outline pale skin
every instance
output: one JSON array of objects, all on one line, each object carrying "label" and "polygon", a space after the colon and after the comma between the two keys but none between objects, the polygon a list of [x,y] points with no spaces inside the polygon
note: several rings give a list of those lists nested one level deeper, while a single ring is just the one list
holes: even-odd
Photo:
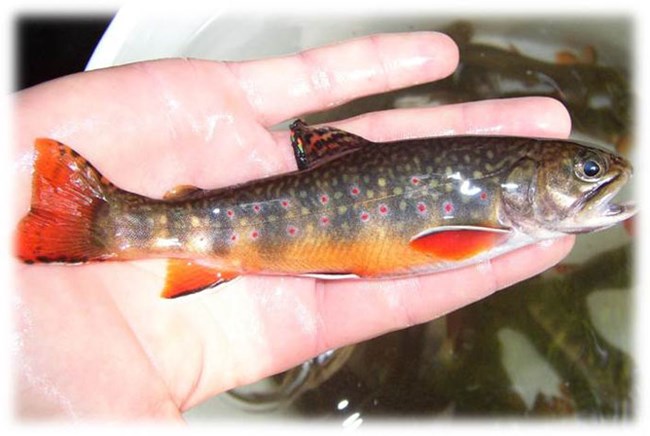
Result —
[{"label": "pale skin", "polygon": [[[159,298],[164,279],[164,261],[110,262],[77,266],[25,265],[15,261],[14,321],[16,345],[14,358],[16,413],[23,418],[104,419],[115,420],[148,419],[182,421],[183,412],[214,395],[282,371],[324,351],[437,318],[553,266],[571,250],[573,236],[525,248],[476,266],[435,274],[391,280],[323,281],[311,278],[244,276],[219,289],[172,301]],[[295,56],[241,63],[223,63],[182,59],[137,64],[65,77],[15,94],[15,212],[12,228],[29,208],[31,182],[29,154],[35,137],[51,137],[72,146],[119,187],[156,198],[175,186],[185,184],[214,188],[296,169],[286,131],[269,132],[271,125],[362,96],[443,78],[454,72],[459,54],[451,39],[436,33],[407,33],[373,36],[307,51]],[[526,98],[373,113],[338,122],[336,126],[376,141],[446,134],[503,134],[566,138],[570,130],[570,119],[562,104],[547,98]]]}]

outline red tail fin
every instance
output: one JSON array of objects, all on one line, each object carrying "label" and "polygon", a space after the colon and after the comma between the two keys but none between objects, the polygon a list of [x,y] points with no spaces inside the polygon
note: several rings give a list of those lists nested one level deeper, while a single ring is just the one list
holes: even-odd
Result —
[{"label": "red tail fin", "polygon": [[104,247],[102,239],[93,227],[93,220],[98,209],[107,203],[106,194],[110,185],[87,161],[65,145],[50,139],[37,139],[35,143],[35,155],[32,186],[32,202],[30,212],[19,224],[17,238],[17,256],[27,263],[42,262],[57,262],[74,263],[104,259],[110,256],[110,252]]}]

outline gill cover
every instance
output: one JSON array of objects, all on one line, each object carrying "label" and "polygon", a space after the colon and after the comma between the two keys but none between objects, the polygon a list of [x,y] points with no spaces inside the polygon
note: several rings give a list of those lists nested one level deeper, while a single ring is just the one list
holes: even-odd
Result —
[{"label": "gill cover", "polygon": [[535,199],[537,180],[537,166],[536,162],[529,158],[521,158],[515,165],[502,184],[502,196],[508,216],[512,218],[516,217],[528,220],[534,220],[535,210],[533,206]]}]

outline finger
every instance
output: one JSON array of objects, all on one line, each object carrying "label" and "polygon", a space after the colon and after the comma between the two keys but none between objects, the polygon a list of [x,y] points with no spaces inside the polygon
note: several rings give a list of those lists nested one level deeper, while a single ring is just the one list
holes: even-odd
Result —
[{"label": "finger", "polygon": [[[559,101],[544,97],[526,97],[509,99],[489,100],[428,108],[396,109],[371,113],[330,124],[373,141],[388,141],[409,138],[450,135],[504,135],[567,138],[571,130],[571,120],[568,111]],[[288,165],[285,171],[293,170],[296,166],[288,135],[284,132],[276,132],[274,136],[277,143],[276,150],[283,155],[280,160]]]},{"label": "finger", "polygon": [[[457,48],[447,36],[433,32],[376,35],[280,58],[238,63],[179,59],[144,62],[64,77],[21,92],[16,97],[16,140],[19,154],[31,149],[34,137],[50,137],[70,145],[92,162],[99,162],[104,175],[129,190],[156,197],[169,188],[171,182],[211,187],[219,186],[226,181],[243,182],[249,178],[281,172],[291,160],[279,160],[269,133],[259,122],[270,125],[294,115],[325,108],[360,96],[437,79],[450,74],[458,62]],[[211,169],[233,159],[238,162],[239,170],[234,175]],[[130,159],[144,166],[135,173],[123,165],[126,147]],[[27,180],[28,171],[23,171],[21,180]],[[206,165],[205,156],[210,156],[211,165]]]},{"label": "finger", "polygon": [[[22,93],[20,105],[38,109],[47,119],[37,119],[38,129],[28,125],[35,120],[20,120],[20,131],[51,130],[59,140],[73,133],[83,133],[89,128],[116,128],[121,134],[137,137],[153,136],[162,139],[161,133],[177,141],[189,137],[211,137],[219,125],[231,123],[252,111],[257,121],[269,126],[294,116],[331,107],[362,96],[440,79],[452,73],[458,62],[458,51],[454,42],[446,35],[435,32],[415,32],[399,34],[379,34],[305,51],[289,56],[243,62],[221,62],[180,59],[144,62],[62,78]],[[147,136],[132,131],[126,123],[127,119],[141,129],[146,129]]]},{"label": "finger", "polygon": [[[172,59],[137,63],[63,77],[23,91],[16,96],[16,110],[22,114],[15,120],[18,143],[28,148],[34,136],[45,135],[61,140],[76,139],[108,146],[117,142],[154,141],[158,143],[169,141],[180,142],[186,140],[210,142],[224,127],[252,115],[268,126],[296,115],[327,108],[361,96],[439,79],[452,73],[458,63],[458,50],[453,41],[445,35],[433,31],[397,34],[379,34],[306,51],[291,56],[244,62],[219,62],[190,59]],[[106,140],[96,137],[98,130]]]},{"label": "finger", "polygon": [[380,34],[302,52],[295,55],[280,58],[229,64],[230,68],[264,125],[272,125],[288,118],[338,105],[358,97],[436,80],[451,75],[458,62],[458,50],[454,42],[446,35],[434,32],[417,32],[402,34]]},{"label": "finger", "polygon": [[399,109],[362,115],[337,124],[340,128],[361,134],[373,141],[382,141],[429,136],[460,135],[513,135],[543,137],[567,137],[571,130],[571,118],[565,106],[555,99],[544,97],[526,97],[508,99],[488,100],[428,108]]}]

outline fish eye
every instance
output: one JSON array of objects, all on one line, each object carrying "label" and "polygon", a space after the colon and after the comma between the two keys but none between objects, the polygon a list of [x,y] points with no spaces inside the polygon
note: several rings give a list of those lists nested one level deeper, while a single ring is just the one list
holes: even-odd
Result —
[{"label": "fish eye", "polygon": [[593,177],[597,175],[600,171],[600,167],[598,163],[593,160],[588,160],[584,163],[583,168],[583,170],[586,176],[591,177]]},{"label": "fish eye", "polygon": [[579,178],[586,181],[593,181],[598,179],[604,174],[606,170],[606,166],[604,162],[599,159],[595,157],[588,157],[577,162],[575,166],[575,172],[578,177]]}]

